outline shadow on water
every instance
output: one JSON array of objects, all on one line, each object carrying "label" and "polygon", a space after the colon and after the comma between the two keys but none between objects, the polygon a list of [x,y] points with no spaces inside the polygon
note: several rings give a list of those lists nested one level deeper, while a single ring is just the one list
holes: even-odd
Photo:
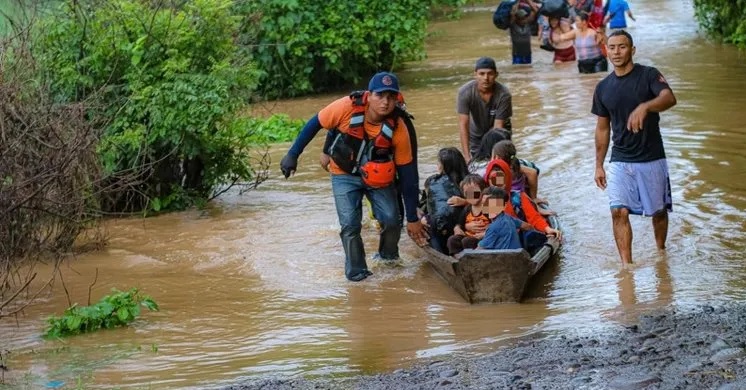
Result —
[{"label": "shadow on water", "polygon": [[553,289],[554,283],[561,270],[561,258],[562,254],[561,251],[546,262],[544,266],[528,281],[524,297],[525,300],[536,299],[547,299]]},{"label": "shadow on water", "polygon": [[[59,342],[40,340],[46,316],[63,311],[67,304],[64,294],[50,293],[16,320],[0,322],[0,349],[13,349],[6,378],[20,378],[29,372],[40,381],[61,380],[74,384],[78,374],[90,379],[87,388],[129,387],[198,388],[264,375],[344,375],[381,372],[407,366],[418,360],[487,353],[515,337],[540,332],[598,332],[632,320],[639,313],[663,307],[746,299],[746,266],[744,262],[746,223],[745,114],[746,61],[735,48],[710,43],[698,34],[690,0],[637,0],[633,5],[638,21],[629,28],[636,40],[638,62],[659,67],[679,98],[678,106],[662,115],[662,131],[670,165],[674,202],[667,253],[656,251],[649,219],[633,218],[635,267],[621,271],[612,234],[606,195],[593,185],[595,119],[589,113],[594,86],[604,75],[578,75],[575,65],[553,66],[550,54],[535,47],[533,66],[511,67],[508,35],[492,27],[490,9],[466,13],[462,19],[434,22],[426,61],[406,65],[399,76],[418,129],[420,172],[422,180],[436,171],[436,154],[441,147],[459,145],[454,92],[470,78],[475,59],[486,54],[498,59],[500,79],[513,93],[515,140],[520,156],[536,161],[543,168],[539,192],[561,216],[565,240],[561,255],[547,263],[530,284],[528,298],[523,304],[469,305],[440,279],[407,237],[401,238],[402,267],[390,268],[371,264],[374,275],[361,284],[348,283],[343,276],[343,254],[328,176],[317,163],[323,137],[317,137],[301,156],[298,173],[288,181],[274,176],[259,189],[243,197],[231,192],[204,211],[190,211],[153,218],[110,221],[110,244],[104,251],[77,256],[62,270],[73,301],[86,302],[88,288],[98,268],[100,277],[92,292],[94,301],[112,289],[136,286],[160,303],[160,313],[146,313],[129,328],[96,333]],[[325,95],[261,104],[255,109],[289,113],[290,117],[306,119],[339,95]],[[362,233],[368,255],[376,251],[376,230],[367,220]],[[272,148],[273,176],[288,144]],[[55,350],[66,347],[48,358],[27,351]],[[87,367],[89,376],[75,368]],[[157,352],[144,347],[156,344]]]}]

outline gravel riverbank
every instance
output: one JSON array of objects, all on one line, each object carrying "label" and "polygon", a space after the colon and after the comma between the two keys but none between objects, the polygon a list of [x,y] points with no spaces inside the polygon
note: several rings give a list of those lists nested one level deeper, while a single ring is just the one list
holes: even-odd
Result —
[{"label": "gravel riverbank", "polygon": [[269,378],[236,384],[225,388],[233,390],[262,389],[503,389],[601,389],[627,390],[648,389],[702,389],[735,390],[746,389],[746,304],[728,304],[723,306],[704,306],[679,310],[672,309],[642,316],[635,325],[618,327],[614,333],[573,336],[532,337],[518,340],[511,346],[502,348],[487,356],[465,359],[443,359],[384,374],[343,378]]}]

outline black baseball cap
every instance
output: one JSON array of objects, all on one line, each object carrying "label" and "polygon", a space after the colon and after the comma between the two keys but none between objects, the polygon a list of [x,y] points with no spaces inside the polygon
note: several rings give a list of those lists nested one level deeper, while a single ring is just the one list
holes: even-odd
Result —
[{"label": "black baseball cap", "polygon": [[475,70],[484,69],[491,69],[497,71],[496,67],[496,63],[494,59],[489,57],[482,57],[477,60],[477,61],[475,65]]}]

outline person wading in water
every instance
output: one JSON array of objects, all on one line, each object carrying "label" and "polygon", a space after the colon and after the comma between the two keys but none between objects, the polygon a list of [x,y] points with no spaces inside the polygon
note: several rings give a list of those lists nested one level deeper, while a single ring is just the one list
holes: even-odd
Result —
[{"label": "person wading in water", "polygon": [[371,204],[375,218],[381,226],[379,247],[377,256],[386,261],[396,260],[399,256],[398,245],[401,230],[395,178],[398,174],[405,207],[407,233],[420,246],[426,245],[428,236],[416,213],[419,191],[419,180],[416,161],[416,151],[405,123],[396,111],[399,94],[398,78],[393,73],[381,72],[371,77],[367,92],[343,97],[326,106],[308,121],[281,162],[282,173],[287,178],[296,171],[298,157],[320,129],[324,128],[337,133],[328,151],[332,161],[329,167],[336,209],[341,227],[340,235],[345,253],[345,274],[348,280],[361,281],[372,274],[368,269],[361,235],[362,221],[362,200],[365,195]]},{"label": "person wading in water", "polygon": [[[632,264],[632,230],[628,214],[651,216],[656,243],[660,250],[665,249],[668,227],[668,212],[672,210],[671,189],[666,158],[659,126],[660,113],[674,106],[677,101],[668,83],[661,73],[655,68],[633,63],[632,57],[636,53],[631,35],[623,30],[612,33],[608,39],[608,56],[615,70],[596,85],[591,112],[597,116],[595,134],[596,156],[595,181],[598,187],[605,190],[609,198],[615,241],[623,264]],[[604,162],[611,137],[613,143],[607,178]]]}]

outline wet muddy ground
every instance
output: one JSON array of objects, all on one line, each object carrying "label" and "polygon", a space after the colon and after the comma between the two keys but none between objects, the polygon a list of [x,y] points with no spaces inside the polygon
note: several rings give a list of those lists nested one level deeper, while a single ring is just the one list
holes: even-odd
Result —
[{"label": "wet muddy ground", "polygon": [[601,389],[627,390],[648,389],[702,389],[735,390],[746,389],[746,304],[731,303],[721,306],[702,306],[691,308],[672,309],[642,316],[634,325],[621,326],[604,334],[550,335],[536,336],[517,340],[513,345],[502,348],[489,355],[470,359],[455,358],[428,362],[410,368],[377,375],[342,378],[267,378],[233,385],[226,388],[234,390],[259,389],[501,389]]}]

